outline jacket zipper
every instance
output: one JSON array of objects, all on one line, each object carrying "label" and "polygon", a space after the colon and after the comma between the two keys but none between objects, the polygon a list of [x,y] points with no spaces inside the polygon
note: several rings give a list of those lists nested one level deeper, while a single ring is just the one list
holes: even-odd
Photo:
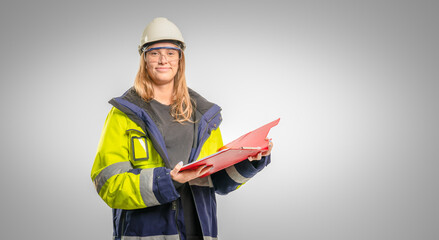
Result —
[{"label": "jacket zipper", "polygon": [[198,211],[198,207],[195,200],[195,196],[192,189],[191,185],[189,183],[189,188],[190,188],[193,200],[193,201],[197,215],[201,230],[202,235],[203,237],[205,236],[203,231],[202,224],[201,220],[200,219]]},{"label": "jacket zipper", "polygon": [[120,239],[123,240],[124,229],[125,219],[126,212],[123,210],[122,209],[121,220],[121,226]]},{"label": "jacket zipper", "polygon": [[181,233],[179,228],[178,219],[178,212],[179,214],[178,208],[178,204],[177,200],[176,200],[172,202],[172,209],[175,210],[175,219],[176,227],[179,238],[180,240],[181,238]]}]

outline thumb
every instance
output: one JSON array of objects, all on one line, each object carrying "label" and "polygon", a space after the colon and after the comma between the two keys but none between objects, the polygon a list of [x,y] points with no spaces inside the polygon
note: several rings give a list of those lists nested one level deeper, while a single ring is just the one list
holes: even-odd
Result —
[{"label": "thumb", "polygon": [[171,169],[171,174],[175,175],[176,174],[179,172],[183,165],[183,163],[181,160],[178,164],[177,163],[172,171]]}]

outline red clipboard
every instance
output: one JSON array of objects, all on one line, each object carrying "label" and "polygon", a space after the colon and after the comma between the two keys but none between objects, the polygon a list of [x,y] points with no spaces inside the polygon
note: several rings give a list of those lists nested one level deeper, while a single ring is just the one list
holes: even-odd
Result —
[{"label": "red clipboard", "polygon": [[245,134],[220,148],[217,152],[204,158],[186,165],[181,168],[180,171],[197,168],[204,165],[209,166],[213,166],[211,170],[201,177],[204,177],[226,168],[244,160],[251,156],[254,156],[263,151],[268,150],[269,142],[266,138],[271,128],[275,126],[280,122],[280,118],[262,126],[250,132]]}]

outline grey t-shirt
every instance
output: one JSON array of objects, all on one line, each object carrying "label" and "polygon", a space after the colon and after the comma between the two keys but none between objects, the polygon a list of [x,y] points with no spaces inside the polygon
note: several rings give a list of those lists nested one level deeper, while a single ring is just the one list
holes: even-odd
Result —
[{"label": "grey t-shirt", "polygon": [[[169,159],[172,168],[180,161],[187,165],[189,159],[191,150],[193,145],[195,131],[194,127],[194,123],[188,122],[180,123],[174,120],[170,113],[170,106],[162,104],[155,100],[151,100],[150,105],[155,114],[154,121],[164,138]],[[182,184],[178,184],[174,182],[181,197],[180,202],[183,206],[183,210],[185,222],[185,231],[186,239],[193,240],[203,239],[202,232],[192,194],[191,190],[188,183]]]},{"label": "grey t-shirt", "polygon": [[161,133],[164,139],[166,146],[167,151],[171,166],[172,169],[178,162],[183,161],[184,164],[187,164],[189,159],[193,143],[194,137],[194,123],[188,122],[180,123],[174,120],[170,113],[170,106],[162,104],[154,99],[150,101],[150,105],[156,115],[155,122]]}]

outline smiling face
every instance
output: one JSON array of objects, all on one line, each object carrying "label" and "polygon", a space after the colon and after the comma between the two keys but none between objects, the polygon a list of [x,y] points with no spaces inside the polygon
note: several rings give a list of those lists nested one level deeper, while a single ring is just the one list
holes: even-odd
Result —
[{"label": "smiling face", "polygon": [[[171,43],[163,42],[159,43],[153,44],[149,46],[147,52],[143,53],[145,59],[147,72],[153,81],[155,85],[163,85],[173,83],[175,75],[177,74],[179,63],[178,50],[168,48],[177,48],[179,47]],[[154,48],[154,50],[150,51],[149,50]]]}]

